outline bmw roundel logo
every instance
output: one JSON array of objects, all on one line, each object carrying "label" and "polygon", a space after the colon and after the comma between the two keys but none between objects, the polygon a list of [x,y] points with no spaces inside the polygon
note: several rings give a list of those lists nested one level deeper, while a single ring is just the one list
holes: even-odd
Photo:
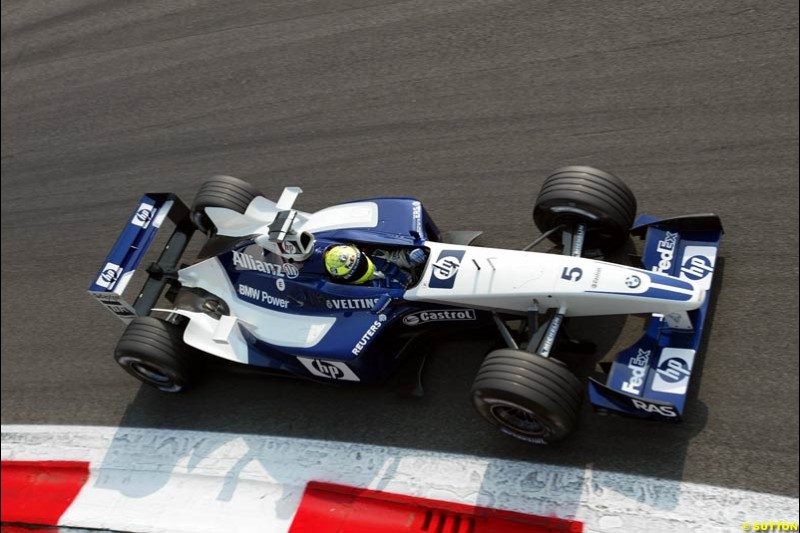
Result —
[{"label": "bmw roundel logo", "polygon": [[625,281],[626,286],[632,289],[634,289],[640,286],[641,284],[641,279],[639,276],[635,275],[630,275]]}]

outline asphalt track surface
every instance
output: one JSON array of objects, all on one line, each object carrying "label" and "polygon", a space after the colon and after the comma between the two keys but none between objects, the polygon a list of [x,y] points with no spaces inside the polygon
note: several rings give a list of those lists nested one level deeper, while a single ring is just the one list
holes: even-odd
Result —
[{"label": "asphalt track surface", "polygon": [[[163,2],[141,5],[120,1],[55,2],[23,0],[2,3],[2,422],[104,425],[216,430],[364,442],[603,469],[798,496],[798,11],[797,2],[548,2],[438,1]],[[530,447],[501,435],[476,416],[466,395],[487,344],[468,339],[437,345],[426,375],[427,396],[419,401],[398,398],[392,388],[342,389],[221,371],[190,393],[173,397],[142,388],[118,368],[110,355],[123,326],[84,292],[142,191],[171,190],[190,200],[202,178],[219,172],[248,179],[274,198],[286,184],[305,188],[297,206],[308,211],[357,196],[406,195],[419,197],[444,229],[484,229],[493,245],[520,248],[534,236],[530,216],[533,199],[547,172],[566,164],[590,164],[623,176],[638,195],[640,210],[663,216],[712,211],[721,214],[726,230],[713,317],[690,392],[686,422],[675,426],[593,416],[586,408],[577,434],[558,447]],[[603,351],[634,340],[641,319],[607,321],[597,331]]]}]

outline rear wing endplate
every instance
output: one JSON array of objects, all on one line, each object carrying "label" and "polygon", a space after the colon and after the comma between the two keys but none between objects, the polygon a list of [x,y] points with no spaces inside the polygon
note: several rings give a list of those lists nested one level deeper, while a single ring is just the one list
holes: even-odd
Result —
[{"label": "rear wing endplate", "polygon": [[612,364],[605,383],[593,378],[589,381],[590,400],[596,409],[637,417],[673,421],[679,421],[683,414],[691,374],[700,344],[710,301],[709,293],[723,229],[718,216],[711,214],[703,214],[664,219],[641,216],[631,233],[646,239],[642,261],[649,271],[671,275],[690,282],[707,292],[702,307],[687,313],[653,314],[649,320],[643,337],[631,347],[620,352]]},{"label": "rear wing endplate", "polygon": [[[171,275],[175,273],[179,261],[195,230],[187,207],[176,195],[169,193],[147,193],[142,197],[96,276],[88,291],[96,299],[116,316],[126,323],[138,316],[146,316],[155,305]],[[157,233],[166,219],[174,223],[175,228],[163,250],[156,261],[147,268],[148,278],[132,304],[128,303],[122,296]]]}]

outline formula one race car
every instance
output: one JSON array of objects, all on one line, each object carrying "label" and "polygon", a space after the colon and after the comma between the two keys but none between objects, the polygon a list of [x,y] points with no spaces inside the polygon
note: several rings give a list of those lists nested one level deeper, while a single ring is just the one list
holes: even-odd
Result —
[{"label": "formula one race car", "polygon": [[[301,189],[286,187],[277,202],[270,201],[251,185],[234,177],[218,176],[203,183],[190,209],[173,194],[145,193],[88,292],[128,325],[115,350],[116,361],[134,377],[165,392],[178,392],[188,386],[196,349],[227,360],[326,382],[375,382],[386,378],[430,341],[429,336],[451,326],[481,327],[506,345],[487,354],[472,386],[472,401],[482,416],[509,435],[540,445],[564,439],[575,426],[585,387],[561,351],[573,343],[562,327],[566,318],[580,316],[644,313],[652,315],[642,339],[616,356],[607,375],[588,379],[589,399],[596,409],[642,418],[676,421],[682,416],[690,376],[701,337],[722,228],[718,216],[707,214],[664,219],[643,216],[634,224],[636,201],[630,189],[616,176],[590,167],[565,167],[548,176],[534,205],[533,218],[542,235],[522,251],[476,246],[477,231],[440,232],[420,202],[410,198],[381,198],[353,201],[309,213],[292,208]],[[177,226],[157,260],[147,268],[147,280],[131,306],[121,297],[155,235],[167,218]],[[325,254],[336,247],[348,247],[370,259],[370,275],[353,282],[332,276]],[[643,269],[593,259],[625,245],[630,234],[645,238]],[[207,235],[197,263],[178,265],[195,230]],[[529,251],[548,239],[564,250],[558,254]]]}]

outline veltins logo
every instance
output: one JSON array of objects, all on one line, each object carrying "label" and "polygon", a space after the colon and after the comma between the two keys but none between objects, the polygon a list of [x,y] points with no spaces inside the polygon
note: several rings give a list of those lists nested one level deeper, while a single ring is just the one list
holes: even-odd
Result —
[{"label": "veltins logo", "polygon": [[431,266],[432,273],[429,282],[429,287],[437,289],[451,289],[454,285],[465,251],[463,250],[442,250],[437,259]]}]

